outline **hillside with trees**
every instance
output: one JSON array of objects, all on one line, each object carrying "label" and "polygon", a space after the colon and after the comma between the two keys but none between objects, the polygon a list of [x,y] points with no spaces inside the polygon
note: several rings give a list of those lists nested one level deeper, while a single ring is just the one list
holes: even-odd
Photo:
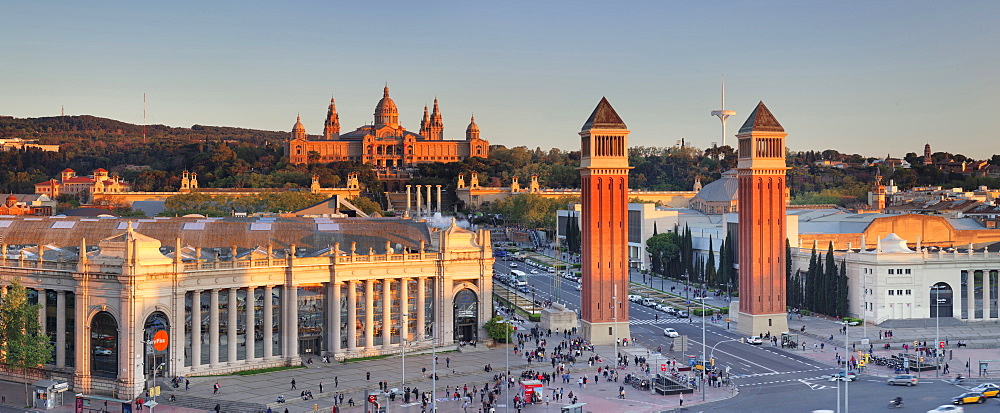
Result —
[{"label": "hillside with trees", "polygon": [[[82,175],[102,167],[130,182],[136,191],[175,191],[179,187],[181,173],[186,170],[197,173],[200,187],[207,188],[308,188],[312,175],[317,175],[323,187],[340,187],[348,172],[358,172],[368,197],[384,205],[385,198],[373,167],[355,162],[337,162],[326,164],[292,165],[283,154],[282,144],[288,137],[288,132],[197,125],[187,128],[153,125],[141,126],[104,118],[83,115],[20,119],[0,116],[0,138],[18,138],[60,145],[60,152],[45,152],[33,149],[0,152],[0,191],[11,193],[34,193],[33,184],[55,177],[65,168],[72,168]],[[922,158],[911,152],[903,156],[912,168],[889,168],[873,165],[880,159],[828,149],[823,151],[788,152],[788,178],[793,204],[836,204],[845,206],[863,201],[879,170],[885,182],[892,180],[901,188],[936,185],[972,189],[981,185],[1000,188],[1000,179],[950,172],[935,165],[923,165]],[[481,186],[509,186],[513,176],[519,177],[524,187],[535,174],[544,188],[578,188],[580,154],[579,150],[548,149],[493,145],[488,158],[470,158],[460,162],[418,165],[413,184],[441,184],[453,198],[457,175],[478,172]],[[637,146],[629,149],[631,188],[651,190],[691,190],[697,178],[704,185],[720,178],[725,171],[736,167],[736,153],[729,145],[702,150],[688,146],[652,147]],[[972,161],[963,154],[933,153],[934,160]],[[843,167],[817,166],[818,161],[840,162]],[[993,155],[988,162],[1000,166],[1000,155]]]}]

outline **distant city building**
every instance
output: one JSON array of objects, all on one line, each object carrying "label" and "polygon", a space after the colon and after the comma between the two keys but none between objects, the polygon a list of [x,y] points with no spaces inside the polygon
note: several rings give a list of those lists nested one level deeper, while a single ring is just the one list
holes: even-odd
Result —
[{"label": "distant city building", "polygon": [[51,179],[47,181],[35,184],[35,193],[46,195],[55,200],[61,194],[79,195],[83,202],[93,202],[94,194],[101,193],[105,194],[130,192],[131,188],[129,184],[116,175],[110,175],[108,171],[102,168],[95,169],[92,176],[77,176],[74,170],[68,168],[62,171],[60,180]]},{"label": "distant city building", "polygon": [[375,107],[374,122],[342,135],[340,121],[333,98],[330,103],[322,137],[309,137],[299,117],[293,127],[290,138],[285,144],[285,153],[293,164],[324,163],[339,161],[357,161],[377,167],[393,168],[413,166],[420,163],[439,162],[456,162],[472,157],[487,157],[489,153],[489,142],[480,137],[480,130],[473,117],[465,130],[465,140],[444,140],[444,125],[438,101],[435,97],[432,113],[425,107],[419,133],[410,132],[400,124],[397,106],[389,96],[389,90],[386,85],[382,98]]},{"label": "distant city building", "polygon": [[52,152],[59,152],[60,149],[60,145],[52,144],[39,144],[38,141],[32,140],[25,140],[18,138],[4,138],[0,140],[0,150],[4,151],[13,150],[20,150],[32,148]]},{"label": "distant city building", "polygon": [[21,215],[52,215],[56,202],[52,200],[45,195],[16,195],[12,194],[7,196],[4,203],[0,207],[0,215],[20,216]]}]

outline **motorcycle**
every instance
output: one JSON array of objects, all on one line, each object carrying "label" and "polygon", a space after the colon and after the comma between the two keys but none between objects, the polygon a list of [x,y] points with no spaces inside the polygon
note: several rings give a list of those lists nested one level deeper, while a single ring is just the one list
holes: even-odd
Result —
[{"label": "motorcycle", "polygon": [[902,408],[903,406],[903,402],[902,400],[894,399],[889,402],[888,407],[889,408]]}]

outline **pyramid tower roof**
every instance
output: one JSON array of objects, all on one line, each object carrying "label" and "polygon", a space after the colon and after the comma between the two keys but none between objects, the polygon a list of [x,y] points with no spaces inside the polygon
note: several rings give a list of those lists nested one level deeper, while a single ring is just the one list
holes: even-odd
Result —
[{"label": "pyramid tower roof", "polygon": [[623,121],[604,96],[599,103],[583,126],[582,131],[593,129],[628,129]]},{"label": "pyramid tower roof", "polygon": [[761,132],[784,132],[783,128],[764,104],[760,101],[748,118],[740,128],[738,133]]}]

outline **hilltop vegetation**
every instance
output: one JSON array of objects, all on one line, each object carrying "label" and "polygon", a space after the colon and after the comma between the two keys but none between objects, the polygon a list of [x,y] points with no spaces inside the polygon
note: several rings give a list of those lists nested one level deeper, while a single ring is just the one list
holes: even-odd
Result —
[{"label": "hilltop vegetation", "polygon": [[[127,179],[137,191],[175,191],[179,187],[181,173],[186,170],[196,173],[201,187],[245,188],[308,188],[314,173],[325,187],[341,186],[348,172],[358,172],[369,197],[377,201],[384,200],[375,172],[369,166],[353,162],[340,162],[318,165],[291,165],[281,151],[288,132],[196,125],[188,129],[148,124],[144,140],[142,126],[91,116],[73,116],[21,119],[0,116],[0,138],[20,138],[61,145],[58,153],[28,150],[0,152],[0,190],[9,193],[34,193],[33,184],[55,177],[65,168],[72,168],[80,174],[89,174],[93,169],[104,168]],[[981,185],[1000,187],[999,180],[947,172],[933,165],[923,165],[920,157],[912,152],[903,157],[914,166],[910,169],[866,166],[877,158],[827,151],[788,152],[788,179],[794,204],[832,203],[847,205],[863,199],[879,167],[885,181],[892,179],[900,188],[933,185],[971,189]],[[471,158],[461,162],[420,165],[414,184],[441,184],[452,194],[458,175],[464,173],[468,181],[472,172],[478,172],[481,186],[509,186],[513,176],[519,177],[522,187],[529,186],[531,175],[537,175],[543,188],[576,188],[579,183],[580,152],[576,150],[494,146],[488,158]],[[691,147],[640,147],[630,147],[630,186],[636,189],[659,190],[690,190],[697,178],[705,185],[721,177],[722,173],[736,167],[736,153],[729,146],[702,150]],[[971,160],[962,154],[934,153],[934,159]],[[819,160],[849,163],[846,168],[833,168],[814,165]],[[994,155],[989,162],[1000,166],[1000,156]]]}]

